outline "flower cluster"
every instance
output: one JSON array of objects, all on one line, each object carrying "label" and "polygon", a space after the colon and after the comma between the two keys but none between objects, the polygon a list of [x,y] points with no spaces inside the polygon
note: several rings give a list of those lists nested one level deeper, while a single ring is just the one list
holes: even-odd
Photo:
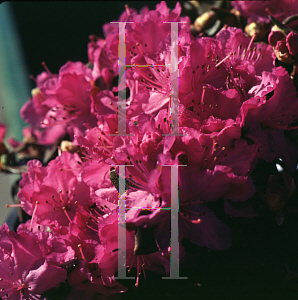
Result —
[{"label": "flower cluster", "polygon": [[[137,268],[136,287],[146,268],[165,274],[169,274],[171,249],[171,215],[170,210],[172,193],[170,165],[181,165],[178,176],[179,194],[179,241],[185,239],[198,246],[216,250],[228,249],[231,245],[231,230],[208,205],[212,202],[224,200],[224,212],[231,217],[253,217],[258,214],[248,200],[257,192],[251,174],[261,159],[269,163],[281,158],[287,171],[295,171],[298,161],[298,144],[287,133],[298,128],[298,98],[294,82],[284,67],[275,65],[275,52],[286,45],[291,56],[297,57],[297,34],[271,33],[269,39],[270,44],[255,42],[256,33],[249,38],[240,28],[225,26],[213,37],[192,35],[189,17],[182,17],[179,2],[171,12],[164,1],[153,10],[142,9],[140,13],[128,6],[118,21],[126,21],[126,67],[118,59],[118,23],[104,24],[105,39],[91,36],[88,46],[88,65],[81,62],[67,62],[55,75],[48,69],[36,77],[36,87],[32,92],[32,97],[21,109],[21,116],[31,127],[26,131],[38,144],[48,148],[58,144],[58,155],[48,163],[35,159],[30,160],[20,182],[18,196],[21,207],[31,218],[15,232],[10,232],[5,224],[1,227],[0,238],[1,271],[0,296],[5,299],[42,299],[44,293],[67,280],[70,287],[68,299],[95,299],[128,290],[115,279],[118,267],[118,201],[126,200],[126,268]],[[179,22],[178,40],[179,98],[179,135],[171,135],[171,84],[171,50],[171,26],[170,22]],[[122,114],[118,102],[119,90],[126,91],[126,136],[119,135],[118,120]],[[257,13],[251,1],[233,1],[233,6],[253,19]],[[119,188],[119,165],[126,165],[126,192],[121,195]],[[117,85],[118,68],[126,68],[126,86]],[[183,261],[184,247],[180,245],[180,261]],[[238,201],[247,205],[237,206]],[[1,126],[1,141],[4,133]]]}]

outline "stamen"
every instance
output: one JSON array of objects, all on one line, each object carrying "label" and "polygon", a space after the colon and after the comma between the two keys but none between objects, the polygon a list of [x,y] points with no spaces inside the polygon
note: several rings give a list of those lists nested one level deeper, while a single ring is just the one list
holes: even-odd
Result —
[{"label": "stamen", "polygon": [[80,205],[79,205],[77,201],[75,201],[74,204],[80,209],[82,213],[86,215],[91,219],[95,220],[96,222],[97,223],[98,223],[98,219],[97,218],[93,216]]},{"label": "stamen", "polygon": [[112,152],[107,148],[112,146],[106,146],[103,142],[99,136],[98,139],[101,143],[103,148],[112,156]]},{"label": "stamen", "polygon": [[101,135],[103,135],[99,137],[99,139],[103,139],[104,141],[112,146],[113,145],[113,141],[108,137],[105,135],[104,131],[101,131]]},{"label": "stamen", "polygon": [[136,255],[133,255],[133,259],[130,267],[128,271],[129,274],[131,270],[131,269],[133,266],[133,264],[136,258]]},{"label": "stamen", "polygon": [[204,109],[204,105],[205,105],[204,99],[206,88],[206,86],[203,86],[203,89],[201,98],[200,107],[201,105],[201,110],[204,114],[204,117],[207,118],[206,113]]},{"label": "stamen", "polygon": [[232,81],[232,83],[234,87],[235,88],[242,99],[242,102],[246,101],[245,100],[243,96],[235,82],[232,69],[231,70],[231,65],[229,59],[228,61],[228,65]]},{"label": "stamen", "polygon": [[61,168],[60,167],[59,171],[79,171],[82,169],[80,168],[66,169]]},{"label": "stamen", "polygon": [[30,79],[36,82],[36,77],[35,76],[31,74],[29,77]]},{"label": "stamen", "polygon": [[21,207],[21,204],[15,204],[9,205],[11,204],[6,204],[6,208],[20,207]]},{"label": "stamen", "polygon": [[127,3],[125,6],[126,13],[129,15],[130,15],[129,6]]},{"label": "stamen", "polygon": [[42,64],[42,65],[45,69],[49,75],[53,75],[49,69],[48,68],[45,62],[40,63]]},{"label": "stamen", "polygon": [[36,213],[39,202],[37,200],[36,203],[32,216],[30,224],[29,231],[32,231],[33,220]]},{"label": "stamen", "polygon": [[68,214],[66,210],[67,210],[65,206],[63,207],[62,208],[62,209],[64,212],[69,221],[72,222],[72,221]]},{"label": "stamen", "polygon": [[148,265],[151,269],[151,265],[146,257],[147,256],[142,256],[147,264],[148,264]]},{"label": "stamen", "polygon": [[256,31],[251,38],[249,44],[247,48],[247,50],[250,50],[251,45],[253,42],[257,34]]},{"label": "stamen", "polygon": [[139,269],[139,256],[137,256],[137,277],[135,285],[137,288],[139,285],[139,274],[140,276]]},{"label": "stamen", "polygon": [[76,114],[75,116],[71,117],[68,118],[62,121],[57,121],[57,119],[53,117],[50,118],[52,119],[56,122],[54,123],[46,123],[43,121],[40,122],[41,125],[49,127],[50,126],[63,125],[74,119],[75,119],[81,114]]},{"label": "stamen", "polygon": [[[229,61],[229,59],[232,55],[232,53],[231,53],[224,58],[211,69],[210,70],[210,65],[207,66],[207,71],[208,71],[206,75],[205,75],[201,81],[201,82],[205,82],[206,80],[214,70],[218,68],[223,62],[227,60]],[[208,54],[207,59],[210,58],[210,54],[209,56]],[[203,74],[206,72],[201,73]]]},{"label": "stamen", "polygon": [[90,226],[88,222],[86,222],[86,226],[93,231],[95,231],[97,234],[98,230]]},{"label": "stamen", "polygon": [[232,53],[231,53],[228,55],[218,63],[215,65],[215,69],[216,68],[222,64],[225,60],[229,59],[232,55]]},{"label": "stamen", "polygon": [[82,249],[82,245],[80,244],[78,244],[78,247],[81,254],[83,260],[86,261],[87,261],[85,257]]},{"label": "stamen", "polygon": [[136,45],[140,53],[143,55],[143,52],[140,47],[140,45],[137,41]]},{"label": "stamen", "polygon": [[196,219],[198,220],[191,220],[191,223],[196,224],[197,224],[201,223],[201,219]]},{"label": "stamen", "polygon": [[59,190],[60,202],[66,204],[63,198],[62,197],[62,190]]}]

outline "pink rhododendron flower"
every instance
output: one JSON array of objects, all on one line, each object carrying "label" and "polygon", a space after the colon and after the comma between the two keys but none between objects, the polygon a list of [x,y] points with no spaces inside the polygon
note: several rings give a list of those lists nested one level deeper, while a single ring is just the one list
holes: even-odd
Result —
[{"label": "pink rhododendron flower", "polygon": [[298,57],[298,34],[292,31],[286,35],[283,32],[279,31],[271,31],[271,32],[268,37],[268,41],[269,43],[273,48],[275,52],[276,57],[281,61],[287,63],[293,63]]},{"label": "pink rhododendron flower", "polygon": [[285,0],[280,1],[276,0],[265,1],[267,0],[259,1],[254,1],[248,0],[250,1],[232,1],[232,5],[244,16],[248,17],[248,22],[257,21],[268,23],[271,21],[268,16],[268,12],[281,21],[285,18],[285,16],[294,14],[298,12],[297,1]]},{"label": "pink rhododendron flower", "polygon": [[0,230],[0,256],[1,260],[0,271],[0,275],[1,279],[0,284],[0,296],[4,299],[39,299],[41,294],[65,281],[67,274],[63,268],[48,264],[44,258],[37,242],[30,234],[23,232],[17,233],[13,232],[9,232],[7,225],[3,224]]},{"label": "pink rhododendron flower", "polygon": [[[0,229],[0,297],[4,299],[40,299],[46,297],[45,292],[57,287],[67,279],[68,299],[105,299],[128,290],[115,277],[118,270],[118,257],[122,247],[126,247],[126,263],[122,266],[130,272],[134,267],[137,273],[135,286],[139,286],[142,272],[146,278],[146,269],[168,275],[170,270],[170,255],[174,253],[172,244],[173,168],[178,168],[177,189],[179,196],[178,222],[179,262],[188,256],[187,242],[192,247],[208,248],[214,251],[228,249],[232,246],[233,227],[229,228],[231,218],[241,217],[252,218],[259,215],[254,205],[262,196],[258,182],[263,174],[258,173],[259,160],[275,171],[275,159],[281,159],[286,171],[295,171],[298,161],[298,146],[295,130],[291,137],[286,131],[297,129],[298,111],[295,68],[290,76],[283,67],[274,67],[275,57],[294,65],[298,55],[297,32],[272,31],[269,36],[269,44],[255,42],[256,34],[249,38],[240,28],[224,26],[211,35],[209,30],[194,37],[189,17],[181,17],[182,8],[178,2],[172,11],[163,0],[153,11],[145,7],[139,12],[127,5],[118,22],[127,22],[125,35],[126,61],[118,61],[119,24],[108,23],[103,26],[105,39],[91,35],[87,50],[88,62],[68,62],[54,75],[43,62],[46,71],[34,78],[37,87],[32,90],[32,97],[21,109],[21,116],[31,126],[24,129],[24,142],[9,139],[12,151],[5,149],[1,168],[11,164],[17,171],[22,162],[22,155],[31,147],[43,145],[27,164],[27,171],[22,174],[17,195],[21,203],[7,206],[20,206],[31,218],[12,232],[4,224]],[[234,18],[237,25],[245,17],[259,24],[268,21],[268,12],[279,19],[284,18],[288,10],[298,11],[290,0],[278,1],[232,1],[234,9],[227,19]],[[176,67],[173,71],[173,44],[170,22],[179,22]],[[125,116],[119,106],[117,92],[126,91]],[[126,225],[126,245],[119,245],[118,227]],[[125,224],[119,224],[119,206],[124,200],[126,209]],[[179,135],[172,135],[174,121],[173,110],[178,115]],[[0,123],[0,144],[4,147],[3,140],[6,127]],[[122,67],[126,72],[116,87],[117,77]],[[173,87],[178,91],[178,104],[173,102]],[[121,136],[119,125],[126,126],[128,135]],[[215,14],[229,14],[224,10],[213,8]],[[125,194],[118,186],[125,180]],[[238,19],[232,14],[235,9],[242,15]],[[125,176],[119,172],[125,165]]]},{"label": "pink rhododendron flower", "polygon": [[[288,168],[292,170],[296,168],[297,163],[297,159],[296,155],[289,155],[287,148],[291,146],[286,142],[286,138],[284,134],[284,130],[290,130],[295,123],[298,111],[296,90],[287,72],[281,67],[273,69],[272,73],[263,72],[261,84],[251,89],[250,92],[253,98],[243,103],[241,110],[242,118],[242,126],[247,131],[246,135],[258,144],[261,155],[266,161],[271,161],[278,156],[284,160]],[[269,94],[272,97],[266,98]],[[272,96],[268,93],[273,93]]]},{"label": "pink rhododendron flower", "polygon": [[[58,158],[54,161],[52,161],[50,165],[44,169],[47,175],[38,182],[38,186],[32,189],[27,192],[28,188],[26,187],[19,192],[21,196],[21,204],[24,210],[29,214],[33,214],[37,216],[37,222],[45,225],[53,223],[56,219],[61,225],[68,225],[74,216],[77,209],[76,203],[85,206],[91,206],[93,202],[90,196],[90,187],[84,182],[79,179],[73,172],[68,170],[70,165],[65,163]],[[63,151],[62,156],[68,156],[69,160],[74,159],[73,155]],[[79,167],[80,166],[75,159],[74,163]]]}]

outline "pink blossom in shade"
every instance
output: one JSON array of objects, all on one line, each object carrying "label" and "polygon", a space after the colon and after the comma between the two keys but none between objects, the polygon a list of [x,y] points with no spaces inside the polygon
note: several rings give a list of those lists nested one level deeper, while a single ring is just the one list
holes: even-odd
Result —
[{"label": "pink blossom in shade", "polygon": [[296,0],[293,1],[289,0],[272,0],[268,1],[232,1],[232,6],[240,12],[244,16],[248,18],[248,23],[257,21],[266,23],[270,23],[270,19],[268,16],[269,13],[279,20],[281,21],[288,16],[293,14],[298,13],[298,8]]},{"label": "pink blossom in shade", "polygon": [[105,285],[101,277],[101,270],[97,266],[93,264],[92,271],[86,267],[88,264],[84,262],[80,262],[76,268],[70,273],[68,277],[68,281],[72,289],[71,293],[69,294],[67,299],[71,300],[76,299],[107,299],[113,297],[113,295],[126,292],[127,288],[123,286],[118,282],[116,280],[112,280],[109,285]]},{"label": "pink blossom in shade", "polygon": [[[250,165],[256,154],[256,146],[248,146],[244,140],[240,139],[241,135],[241,128],[236,122],[230,119],[223,121],[225,120],[216,119],[211,116],[208,120],[205,120],[199,130],[188,128],[181,128],[184,133],[188,135],[177,138],[169,143],[168,144],[167,137],[165,142],[166,152],[170,152],[173,156],[186,161],[191,165],[195,164],[197,166],[202,170],[213,169],[217,164],[229,166],[234,170],[235,174],[243,176],[249,173]],[[183,158],[182,156],[188,156]]]},{"label": "pink blossom in shade", "polygon": [[291,170],[295,170],[297,163],[297,157],[294,153],[294,149],[287,151],[288,146],[292,147],[285,137],[284,130],[291,130],[297,121],[298,110],[297,101],[296,90],[290,77],[284,68],[280,67],[273,69],[272,73],[263,72],[262,77],[262,81],[260,85],[250,89],[251,99],[243,103],[241,110],[241,125],[246,132],[246,136],[253,140],[258,146],[260,151],[261,157],[267,161],[271,161],[278,156],[283,159],[287,167]]},{"label": "pink blossom in shade", "polygon": [[7,142],[11,148],[15,149],[21,146],[22,144],[23,146],[23,142],[17,140],[13,138],[9,137],[7,140]]},{"label": "pink blossom in shade", "polygon": [[1,241],[0,242],[0,257],[1,261],[0,270],[0,288],[0,296],[4,299],[6,294],[9,299],[39,299],[41,294],[47,290],[55,287],[65,281],[67,274],[65,270],[57,266],[49,265],[43,257],[35,238],[25,232],[16,233],[14,232],[9,232],[8,227],[5,223],[0,230]]},{"label": "pink blossom in shade", "polygon": [[[182,132],[188,134],[170,141],[171,137],[165,140],[166,154],[170,153],[183,164],[188,166],[179,168],[179,181],[180,201],[182,204],[190,199],[199,199],[203,202],[215,201],[222,197],[236,201],[245,201],[254,194],[255,190],[253,186],[251,178],[248,176],[251,164],[256,155],[257,146],[248,146],[245,141],[240,139],[241,132],[239,124],[231,120],[223,121],[210,117],[206,123],[201,128],[199,132],[193,129],[182,128]],[[155,186],[158,187],[158,180],[159,176],[155,180]],[[164,183],[162,188],[165,189]]]},{"label": "pink blossom in shade", "polygon": [[154,119],[150,115],[142,114],[128,122],[130,131],[134,136],[127,138],[114,138],[114,149],[112,158],[105,161],[111,165],[120,164],[129,164],[135,167],[126,168],[127,175],[131,181],[139,188],[147,190],[147,183],[150,173],[155,167],[157,156],[162,150],[163,137]]},{"label": "pink blossom in shade", "polygon": [[[215,214],[205,205],[190,205],[189,203],[198,202],[198,198],[188,199],[180,204],[179,214],[181,239],[184,237],[190,241],[202,247],[207,247],[216,250],[221,250],[229,248],[231,245],[231,241],[230,230],[223,222],[216,218]],[[162,229],[155,231],[155,235],[159,245],[165,246],[169,241],[170,236],[163,231],[170,221],[170,216],[169,211],[160,209],[159,210],[160,202],[157,198],[154,202],[154,197],[146,192],[138,191],[130,193],[127,198],[127,203],[131,206],[137,207],[140,209],[130,209],[127,214],[127,228],[146,227],[158,226],[158,224],[163,224]],[[151,209],[151,213],[143,215],[139,213],[142,211],[141,207],[144,209],[148,207],[155,207],[155,209]],[[169,206],[171,202],[165,203],[164,200],[162,206]],[[216,175],[212,180],[216,180]],[[199,186],[197,182],[196,189]]]},{"label": "pink blossom in shade", "polygon": [[274,47],[275,47],[278,41],[285,40],[285,34],[283,32],[279,31],[271,31],[268,37],[268,41],[271,46]]},{"label": "pink blossom in shade", "polygon": [[[98,231],[101,242],[104,247],[103,257],[99,263],[99,267],[101,271],[102,280],[104,284],[109,286],[114,280],[111,279],[115,274],[118,270],[118,250],[117,252],[118,246],[118,216],[116,210],[102,222],[99,226],[99,231]],[[127,231],[127,238],[134,234]]]},{"label": "pink blossom in shade", "polygon": [[275,52],[276,57],[280,60],[286,63],[293,63],[293,59],[294,60],[298,58],[298,34],[292,31],[286,35],[283,32],[279,31],[271,31],[271,32],[268,37],[268,41],[269,43],[273,48]]},{"label": "pink blossom in shade", "polygon": [[293,62],[297,57],[298,51],[296,51],[297,47],[297,34],[293,32],[291,32],[286,36],[283,32],[279,31],[271,31],[271,32],[268,37],[268,41],[269,43],[272,47],[274,51],[276,58],[281,61],[285,63],[292,64]]},{"label": "pink blossom in shade", "polygon": [[287,35],[286,40],[286,44],[290,54],[295,57],[298,55],[298,34],[294,32],[291,32]]},{"label": "pink blossom in shade", "polygon": [[[117,270],[118,264],[118,252],[114,250],[118,249],[118,223],[117,214],[114,213],[108,217],[105,224],[100,228],[99,233],[100,238],[106,248],[104,256],[99,264],[99,266],[105,275],[106,279],[105,280],[106,284],[109,284],[106,281],[108,278],[113,276]],[[126,231],[126,247],[127,267],[137,267],[137,279],[136,284],[140,283],[139,282],[139,277],[143,269],[144,274],[146,269],[156,272],[167,274],[169,270],[169,260],[161,255],[160,251],[147,255],[135,255],[134,252],[135,243],[134,236],[134,231]]]},{"label": "pink blossom in shade", "polygon": [[179,189],[181,196],[180,203],[188,203],[189,199],[200,199],[201,203],[216,201],[222,197],[236,201],[245,201],[254,195],[255,189],[252,181],[249,176],[238,176],[234,174],[232,169],[226,166],[216,165],[213,170],[208,169],[206,170],[200,170],[197,168],[186,167],[180,170],[179,181],[180,182]]},{"label": "pink blossom in shade", "polygon": [[183,206],[180,216],[180,220],[182,221],[180,232],[183,237],[188,240],[192,243],[201,247],[206,247],[213,250],[224,250],[230,248],[232,244],[231,231],[229,228],[222,220],[218,219],[213,211],[209,209],[207,205],[191,205],[193,206],[188,206],[186,210],[183,210]]},{"label": "pink blossom in shade", "polygon": [[99,88],[99,90],[95,95],[92,90],[91,105],[91,112],[98,117],[102,115],[110,114],[114,113],[116,105],[115,107],[111,105],[111,102],[115,101],[116,103],[117,99],[111,91],[105,90],[100,90]]}]

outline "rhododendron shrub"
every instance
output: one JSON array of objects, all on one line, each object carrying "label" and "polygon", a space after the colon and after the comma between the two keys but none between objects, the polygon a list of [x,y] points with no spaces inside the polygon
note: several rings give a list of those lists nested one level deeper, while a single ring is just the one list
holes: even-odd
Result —
[{"label": "rhododendron shrub", "polygon": [[[269,37],[270,44],[254,42],[255,36],[249,37],[239,28],[225,26],[213,37],[192,36],[189,17],[182,17],[179,2],[171,12],[164,1],[151,11],[145,8],[139,13],[128,6],[118,21],[128,21],[126,28],[126,114],[126,128],[130,135],[122,136],[118,134],[118,122],[122,111],[118,107],[118,91],[125,88],[123,77],[119,88],[115,85],[122,62],[118,62],[118,25],[110,23],[103,25],[105,38],[91,37],[88,46],[88,64],[80,62],[68,62],[54,75],[48,69],[36,77],[36,87],[32,92],[32,97],[21,109],[21,117],[30,124],[30,133],[40,145],[57,148],[57,155],[51,161],[30,160],[20,182],[18,196],[21,208],[32,218],[19,226],[17,233],[10,231],[5,223],[0,229],[0,296],[4,299],[43,299],[45,292],[67,282],[70,288],[68,299],[96,299],[128,291],[117,279],[119,246],[118,241],[118,226],[126,226],[126,265],[122,268],[137,268],[136,287],[147,269],[169,276],[171,249],[171,165],[180,165],[178,178],[179,192],[179,241],[185,240],[197,246],[221,251],[231,247],[232,240],[230,227],[212,210],[212,204],[224,200],[224,211],[228,216],[252,218],[257,215],[249,200],[254,196],[256,189],[252,173],[260,160],[271,162],[281,158],[287,171],[295,171],[298,161],[298,144],[289,137],[288,132],[297,128],[298,114],[297,91],[289,74],[284,68],[275,66],[275,55],[280,43],[286,44],[286,52],[296,57],[296,33],[285,36],[280,32],[272,32]],[[178,34],[179,102],[179,135],[168,135],[171,131],[171,28],[169,22],[180,22]],[[232,5],[249,18],[267,22],[267,15],[257,13],[266,4],[262,1],[233,1]],[[126,165],[125,194],[120,194],[119,165]],[[119,224],[118,210],[120,201],[126,202],[126,224]],[[269,4],[268,9],[282,17],[287,12]],[[5,133],[5,126],[0,124],[0,143]],[[182,244],[179,244],[181,263],[185,254]]]}]

